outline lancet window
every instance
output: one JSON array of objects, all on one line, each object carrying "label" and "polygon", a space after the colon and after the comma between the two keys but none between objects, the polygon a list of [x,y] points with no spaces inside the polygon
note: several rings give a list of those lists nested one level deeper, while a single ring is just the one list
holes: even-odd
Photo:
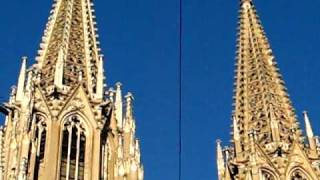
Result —
[{"label": "lancet window", "polygon": [[61,152],[60,163],[60,179],[62,180],[66,179],[67,180],[84,180],[85,156],[86,136],[86,132],[83,124],[79,116],[72,116],[67,118],[63,125],[62,138]]},{"label": "lancet window", "polygon": [[35,118],[35,128],[34,141],[35,139],[37,153],[36,153],[34,179],[35,180],[37,180],[39,176],[39,174],[42,168],[41,167],[41,166],[44,162],[45,152],[47,133],[47,125],[44,117],[40,115],[36,115]]},{"label": "lancet window", "polygon": [[308,180],[308,179],[304,173],[299,170],[297,170],[293,172],[291,176],[290,180]]},{"label": "lancet window", "polygon": [[263,170],[262,171],[262,180],[276,180],[276,177],[271,173],[267,171]]}]

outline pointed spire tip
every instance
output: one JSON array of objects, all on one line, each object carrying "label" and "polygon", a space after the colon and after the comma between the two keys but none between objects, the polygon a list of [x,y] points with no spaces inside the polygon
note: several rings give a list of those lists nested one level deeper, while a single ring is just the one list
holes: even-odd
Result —
[{"label": "pointed spire tip", "polygon": [[306,132],[308,137],[314,137],[314,136],[311,124],[307,111],[303,111],[305,123]]},{"label": "pointed spire tip", "polygon": [[122,87],[122,83],[121,82],[117,82],[116,85],[117,88],[121,88]]},{"label": "pointed spire tip", "polygon": [[22,60],[25,61],[27,61],[28,57],[26,56],[22,56]]},{"label": "pointed spire tip", "polygon": [[250,2],[252,2],[252,0],[240,0],[241,3]]},{"label": "pointed spire tip", "polygon": [[128,92],[126,96],[124,97],[128,99],[133,99],[133,94],[130,92]]}]

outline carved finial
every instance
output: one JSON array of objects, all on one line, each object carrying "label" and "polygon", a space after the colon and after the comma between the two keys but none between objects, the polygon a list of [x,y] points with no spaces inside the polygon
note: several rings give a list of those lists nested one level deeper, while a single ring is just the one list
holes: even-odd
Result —
[{"label": "carved finial", "polygon": [[59,88],[63,88],[63,78],[64,62],[64,51],[62,47],[61,47],[58,53],[58,57],[55,68],[55,72],[54,85]]},{"label": "carved finial", "polygon": [[249,133],[250,149],[251,153],[250,151],[250,161],[251,165],[255,165],[256,163],[256,146],[255,142],[257,134],[255,130],[251,130]]},{"label": "carved finial", "polygon": [[24,97],[25,85],[26,75],[26,71],[27,57],[23,56],[25,57],[22,57],[22,63],[19,76],[17,90],[16,97],[16,101],[22,101]]},{"label": "carved finial", "polygon": [[133,118],[133,108],[132,104],[133,96],[129,91],[125,97],[126,99],[126,111],[124,120],[123,125],[124,123],[124,130],[125,132],[129,132],[134,133],[135,131],[135,124]]},{"label": "carved finial", "polygon": [[122,108],[123,108],[122,96],[122,92],[121,88],[122,84],[119,82],[117,83],[116,84],[116,92],[115,107],[117,123],[119,129],[122,129],[123,127],[123,112]]},{"label": "carved finial", "polygon": [[132,118],[132,103],[133,97],[132,93],[128,92],[126,96],[125,95],[126,101],[126,118]]},{"label": "carved finial", "polygon": [[251,147],[252,151],[255,151],[255,142],[257,134],[256,130],[250,130],[248,135],[249,137]]},{"label": "carved finial", "polygon": [[238,156],[242,151],[241,143],[240,139],[240,135],[237,119],[235,115],[233,117],[233,135],[235,147],[236,156]]},{"label": "carved finial", "polygon": [[240,135],[238,127],[237,120],[235,116],[233,116],[233,132],[234,140],[237,141],[238,140],[239,142],[240,138]]},{"label": "carved finial", "polygon": [[227,162],[230,158],[230,148],[227,146],[225,146],[223,150],[224,154],[225,152],[225,158]]},{"label": "carved finial", "polygon": [[121,82],[117,82],[116,84],[116,88],[119,89],[121,89],[122,85],[122,83]]},{"label": "carved finial", "polygon": [[297,135],[297,131],[296,127],[292,126],[291,125],[290,132],[290,133],[294,141],[297,141],[298,140]]},{"label": "carved finial", "polygon": [[140,152],[140,142],[137,138],[135,141],[135,148],[136,152]]},{"label": "carved finial", "polygon": [[26,87],[26,91],[30,92],[32,87],[33,72],[31,69],[28,73],[28,75]]},{"label": "carved finial", "polygon": [[11,91],[10,95],[13,96],[15,96],[17,91],[17,87],[15,86],[11,86]]},{"label": "carved finial", "polygon": [[315,151],[317,149],[316,144],[314,137],[313,131],[312,128],[309,117],[308,118],[308,114],[307,111],[304,111],[303,113],[304,117],[306,132],[310,148],[310,149]]},{"label": "carved finial", "polygon": [[275,115],[274,109],[272,104],[269,104],[269,108],[270,122],[271,129],[272,133],[272,137],[274,142],[279,142],[280,140],[280,138],[279,125]]},{"label": "carved finial", "polygon": [[127,100],[128,101],[132,101],[133,97],[133,94],[130,92],[129,91],[125,97]]},{"label": "carved finial", "polygon": [[111,89],[110,87],[108,91],[109,97],[111,102],[114,102],[114,97],[115,91],[111,86]]},{"label": "carved finial", "polygon": [[253,140],[254,141],[256,137],[256,132],[253,128],[252,130],[250,130],[248,134],[249,138]]},{"label": "carved finial", "polygon": [[79,74],[79,76],[78,79],[80,83],[83,79],[83,73],[80,69]]},{"label": "carved finial", "polygon": [[16,86],[12,86],[11,89],[11,91],[9,99],[9,103],[11,104],[15,102],[16,90],[17,89]]},{"label": "carved finial", "polygon": [[99,99],[103,99],[104,85],[104,74],[103,55],[100,55],[99,60],[98,66],[97,81],[97,88],[96,92],[98,100]]},{"label": "carved finial", "polygon": [[309,117],[307,111],[303,111],[304,118],[306,131],[307,137],[314,137],[313,131],[312,128]]},{"label": "carved finial", "polygon": [[218,140],[216,141],[217,145],[217,164],[218,172],[219,180],[222,180],[224,175],[225,169],[225,164],[224,160],[223,151],[221,145],[221,140]]},{"label": "carved finial", "polygon": [[243,9],[246,10],[253,8],[252,7],[252,0],[240,0],[240,4]]}]

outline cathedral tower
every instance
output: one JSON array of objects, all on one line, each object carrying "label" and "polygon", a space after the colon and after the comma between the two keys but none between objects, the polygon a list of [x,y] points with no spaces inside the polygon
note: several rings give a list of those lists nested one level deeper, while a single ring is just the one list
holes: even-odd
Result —
[{"label": "cathedral tower", "polygon": [[240,3],[240,10],[237,47],[237,65],[235,81],[234,108],[232,122],[232,145],[223,149],[220,141],[217,141],[217,163],[219,180],[320,180],[320,147],[319,138],[314,136],[310,120],[306,112],[303,112],[306,130],[306,136],[302,133],[293,107],[280,74],[269,43],[254,6],[252,0],[242,0]]},{"label": "cathedral tower", "polygon": [[17,86],[13,88],[8,102],[3,104],[0,109],[6,116],[5,123],[0,130],[0,180],[110,180],[143,180],[143,169],[140,159],[140,151],[139,142],[135,136],[135,120],[133,114],[133,95],[129,93],[123,97],[120,83],[116,84],[114,88],[110,87],[106,91],[104,72],[104,60],[100,50],[92,0],[55,0],[48,21],[36,60],[36,64],[28,68],[26,56],[22,58],[22,64]]}]

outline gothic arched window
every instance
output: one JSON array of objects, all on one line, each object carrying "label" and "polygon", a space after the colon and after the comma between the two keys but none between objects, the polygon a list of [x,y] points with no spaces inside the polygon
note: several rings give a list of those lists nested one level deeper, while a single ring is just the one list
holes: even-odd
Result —
[{"label": "gothic arched window", "polygon": [[261,171],[262,179],[263,180],[276,180],[277,179],[275,175],[274,175],[268,170],[263,170]]},{"label": "gothic arched window", "polygon": [[36,115],[35,118],[35,129],[34,140],[36,144],[36,154],[35,161],[34,176],[34,180],[37,180],[39,176],[40,170],[42,169],[41,165],[44,163],[45,151],[46,142],[47,134],[47,125],[44,117],[40,115]]},{"label": "gothic arched window", "polygon": [[294,171],[291,175],[290,180],[308,180],[308,179],[304,173],[299,170]]},{"label": "gothic arched window", "polygon": [[73,180],[84,180],[84,176],[85,154],[85,150],[86,140],[85,129],[80,117],[78,116],[72,116],[67,118],[63,125],[62,130],[63,128],[62,135],[61,155],[60,166],[60,180],[66,179]]}]

